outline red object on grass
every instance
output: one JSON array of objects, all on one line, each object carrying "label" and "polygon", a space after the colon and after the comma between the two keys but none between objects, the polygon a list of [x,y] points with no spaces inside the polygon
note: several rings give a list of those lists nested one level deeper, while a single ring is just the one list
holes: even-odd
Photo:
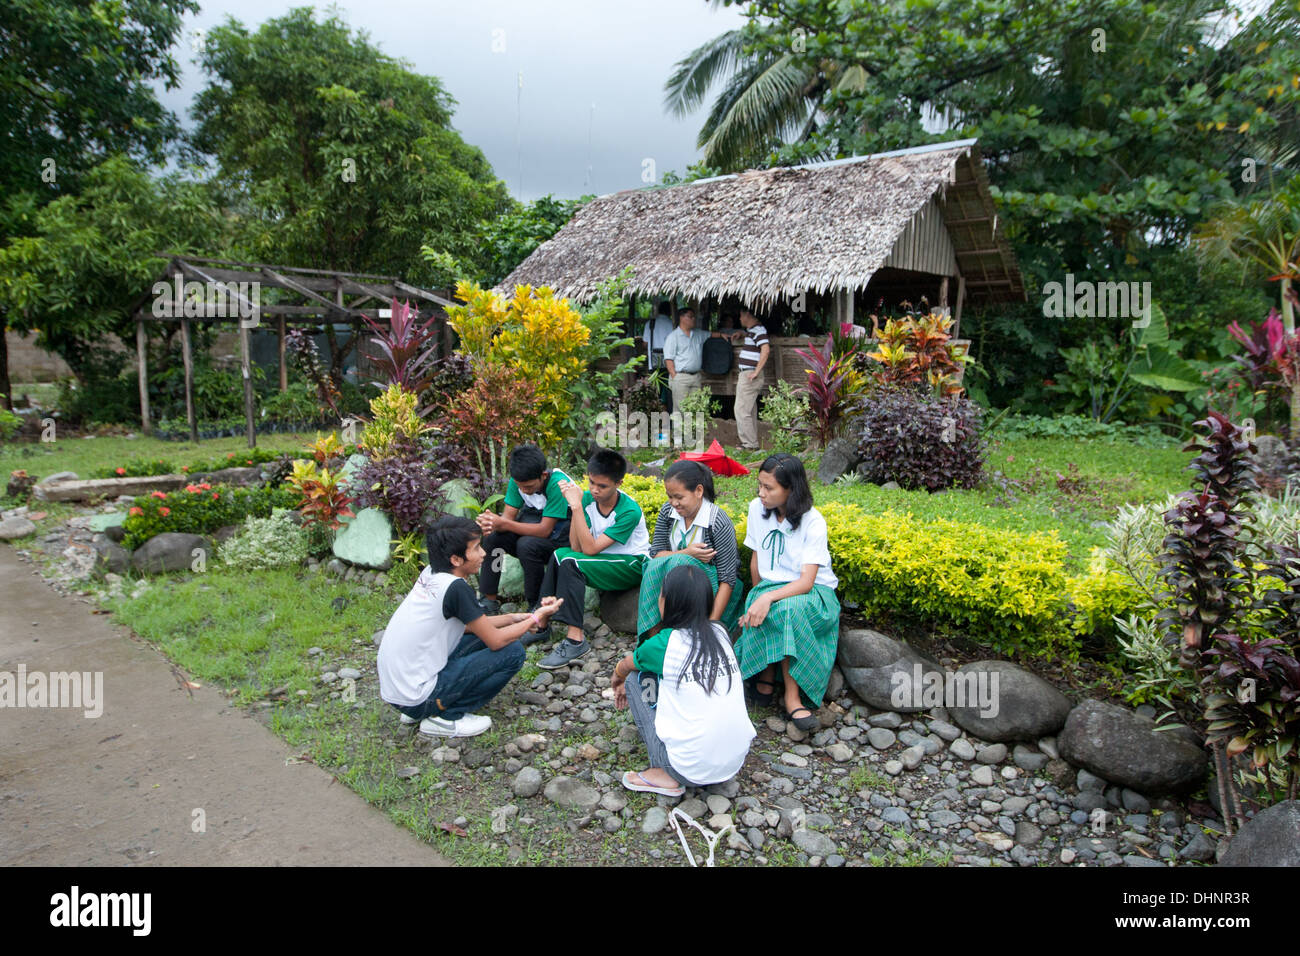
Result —
[{"label": "red object on grass", "polygon": [[705,452],[683,452],[679,459],[697,461],[706,465],[716,474],[725,476],[746,475],[750,473],[745,466],[726,455],[724,450],[716,438]]}]

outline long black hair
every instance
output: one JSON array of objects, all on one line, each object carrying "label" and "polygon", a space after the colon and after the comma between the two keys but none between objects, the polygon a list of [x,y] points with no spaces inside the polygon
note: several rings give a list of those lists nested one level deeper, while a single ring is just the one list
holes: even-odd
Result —
[{"label": "long black hair", "polygon": [[678,481],[687,491],[692,491],[699,486],[703,486],[705,498],[711,502],[715,502],[715,493],[712,473],[711,469],[699,462],[683,459],[675,462],[664,472],[663,481],[665,485],[669,480]]},{"label": "long black hair", "polygon": [[[788,491],[788,495],[784,509],[784,516],[793,530],[798,528],[802,518],[813,506],[813,498],[804,467],[800,459],[787,453],[776,453],[763,460],[759,470],[771,474],[780,486]],[[764,508],[763,518],[768,518],[773,511]]]},{"label": "long black hair", "polygon": [[708,617],[713,599],[713,588],[705,572],[696,564],[683,564],[671,569],[664,579],[661,592],[664,600],[662,623],[663,628],[679,629],[689,635],[691,647],[678,678],[679,685],[689,672],[708,695],[713,693],[720,669],[726,669],[729,692],[731,688],[732,674],[717,629]]}]

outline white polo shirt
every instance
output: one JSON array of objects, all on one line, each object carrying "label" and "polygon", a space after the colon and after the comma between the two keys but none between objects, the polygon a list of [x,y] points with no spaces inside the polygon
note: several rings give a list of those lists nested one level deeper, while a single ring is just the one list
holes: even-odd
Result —
[{"label": "white polo shirt", "polygon": [[792,529],[788,521],[783,519],[778,522],[775,513],[764,519],[762,502],[755,497],[749,505],[745,543],[758,557],[759,571],[762,580],[786,583],[797,580],[802,574],[804,564],[818,564],[818,572],[814,583],[835,589],[839,581],[832,571],[828,542],[828,531],[825,519],[815,508],[803,515],[798,529]]}]

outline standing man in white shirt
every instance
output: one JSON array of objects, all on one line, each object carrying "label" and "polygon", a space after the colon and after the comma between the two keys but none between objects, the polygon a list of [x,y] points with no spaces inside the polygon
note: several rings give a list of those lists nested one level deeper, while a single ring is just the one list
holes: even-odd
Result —
[{"label": "standing man in white shirt", "polygon": [[692,309],[684,308],[678,311],[678,325],[666,339],[664,349],[664,362],[668,372],[674,412],[680,411],[683,400],[702,386],[703,343],[710,337],[710,333],[696,329],[696,315]]},{"label": "standing man in white shirt", "polygon": [[735,414],[739,444],[746,450],[755,450],[759,449],[757,401],[765,386],[764,371],[769,358],[770,350],[767,331],[749,309],[741,308],[739,315],[740,322],[744,330],[744,344],[738,360],[738,372],[735,401]]}]

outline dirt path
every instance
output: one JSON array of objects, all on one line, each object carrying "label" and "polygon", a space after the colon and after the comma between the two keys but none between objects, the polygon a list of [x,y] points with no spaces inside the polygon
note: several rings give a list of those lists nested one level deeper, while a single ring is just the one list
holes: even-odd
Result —
[{"label": "dirt path", "polygon": [[[0,681],[24,665],[28,674],[67,671],[102,672],[102,716],[87,719],[82,708],[0,708],[0,865],[447,865],[445,859],[311,763],[285,763],[292,755],[285,744],[207,685],[189,693],[164,656],[83,603],[61,597],[7,546],[0,546]],[[207,831],[195,833],[196,809],[202,809]]]}]

